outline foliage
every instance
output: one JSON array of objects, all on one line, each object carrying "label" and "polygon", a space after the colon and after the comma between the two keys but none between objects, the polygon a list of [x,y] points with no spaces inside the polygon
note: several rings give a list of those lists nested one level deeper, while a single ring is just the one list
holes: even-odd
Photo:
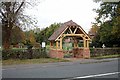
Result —
[{"label": "foliage", "polygon": [[12,29],[15,27],[22,27],[22,28],[27,26],[27,28],[29,24],[29,27],[31,23],[32,24],[35,22],[33,21],[32,20],[29,16],[25,15],[24,14],[24,10],[26,6],[26,3],[28,3],[23,0],[23,3],[22,1],[20,2],[1,2],[0,5],[0,18],[2,25],[2,34],[3,48],[5,49],[9,49],[10,47],[10,40],[12,32]]},{"label": "foliage", "polygon": [[92,47],[94,46],[97,47],[99,46],[98,42],[99,44],[98,40],[99,41],[98,31],[100,28],[100,27],[96,25],[98,24],[93,24],[88,33],[90,36],[92,40],[92,43],[89,45]]},{"label": "foliage", "polygon": [[71,53],[66,53],[65,55],[64,53],[64,58],[72,58],[73,56],[73,54]]},{"label": "foliage", "polygon": [[100,9],[97,9],[96,12],[98,13],[98,17],[96,19],[97,23],[100,24],[100,29],[98,31],[97,35],[94,37],[92,45],[93,43],[95,47],[96,46],[101,47],[102,44],[104,44],[108,47],[113,47],[115,46],[120,47],[120,2],[103,2],[102,4],[101,2]]},{"label": "foliage", "polygon": [[[12,49],[10,50],[2,50],[2,58],[3,60],[10,59],[31,59],[31,54],[30,54],[28,49]],[[32,49],[32,58],[35,58],[33,59],[38,58],[44,58],[49,57],[47,55],[42,53],[42,49]]]},{"label": "foliage", "polygon": [[[13,44],[24,43],[25,41],[25,37],[26,37],[24,32],[18,27],[16,27],[12,29],[10,41],[12,45]],[[16,33],[17,31],[17,35]]]},{"label": "foliage", "polygon": [[31,30],[29,31],[24,32],[25,34],[25,39],[24,44],[27,45],[27,48],[31,48],[37,44],[36,41],[35,37],[35,33]]},{"label": "foliage", "polygon": [[98,17],[96,19],[97,22],[100,23],[105,23],[103,22],[107,20],[105,19],[109,19],[112,20],[118,16],[119,16],[118,13],[119,15],[119,10],[118,12],[119,8],[120,2],[102,2],[100,5],[100,9],[98,9],[97,8],[96,13],[98,13]]},{"label": "foliage", "polygon": [[88,33],[89,34],[96,35],[100,27],[95,24],[93,24]]},{"label": "foliage", "polygon": [[50,26],[43,29],[38,33],[35,33],[36,40],[37,42],[42,43],[44,41],[48,43],[48,39],[59,26],[60,28],[60,23],[53,23],[55,24],[51,24]]}]

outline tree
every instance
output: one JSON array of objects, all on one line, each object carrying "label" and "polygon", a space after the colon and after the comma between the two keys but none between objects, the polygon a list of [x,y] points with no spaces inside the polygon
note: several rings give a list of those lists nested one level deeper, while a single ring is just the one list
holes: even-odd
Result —
[{"label": "tree", "polygon": [[28,47],[31,46],[33,47],[36,43],[35,34],[33,30],[29,30],[31,31],[26,31],[25,34],[25,39],[26,37],[24,44],[28,46]]},{"label": "tree", "polygon": [[120,29],[119,31],[120,27],[119,28],[120,24],[120,2],[102,2],[99,9],[96,10],[96,13],[98,13],[98,17],[96,19],[97,23],[100,24],[100,29],[98,31],[98,35],[94,38],[95,42],[97,39],[97,42],[101,43],[99,44],[103,44],[103,43],[110,47],[115,46],[113,45],[118,46],[120,46]]},{"label": "tree", "polygon": [[[26,32],[24,32],[18,27],[14,27],[16,28],[12,29],[10,40],[10,44],[14,44],[23,43],[25,42],[25,36],[26,38],[25,33]],[[17,35],[16,33],[17,31]]]},{"label": "tree", "polygon": [[100,27],[95,24],[93,24],[88,33],[92,39],[93,38],[96,36],[96,35]]},{"label": "tree", "polygon": [[50,26],[43,29],[41,29],[40,33],[36,33],[35,38],[36,36],[36,41],[40,43],[42,43],[42,41],[44,41],[48,43],[48,39],[53,33],[57,28],[59,28],[61,23],[53,23],[55,24],[51,24]]},{"label": "tree", "polygon": [[97,47],[101,46],[101,43],[99,41],[100,37],[98,33],[100,32],[98,32],[100,28],[100,26],[96,26],[98,25],[94,23],[90,29],[88,33],[92,40],[92,43],[90,45],[92,48],[93,46]]},{"label": "tree", "polygon": [[30,31],[29,36],[29,38],[27,39],[29,39],[31,44],[35,44],[36,43],[35,36],[33,31]]},{"label": "tree", "polygon": [[102,2],[100,5],[100,9],[97,9],[95,10],[97,14],[98,12],[98,17],[96,19],[97,22],[102,24],[103,23],[107,20],[106,19],[112,20],[119,16],[119,9],[120,5],[119,7],[120,3],[120,2]]},{"label": "tree", "polygon": [[19,4],[16,2],[3,2],[2,1],[0,10],[2,21],[2,32],[3,30],[2,34],[3,48],[5,49],[9,49],[10,45],[10,40],[12,28],[16,25],[17,21],[17,18],[21,11],[24,4],[24,2],[19,3]]},{"label": "tree", "polygon": [[2,44],[4,49],[9,49],[10,47],[10,40],[12,29],[15,27],[26,27],[27,25],[27,28],[29,24],[34,24],[31,22],[35,22],[33,21],[32,21],[30,17],[26,15],[23,14],[23,12],[25,8],[27,2],[25,2],[25,0],[22,1],[24,2],[1,2],[0,5],[0,16],[2,24],[2,42],[3,40]]},{"label": "tree", "polygon": [[60,27],[61,23],[53,23],[55,24],[51,24],[47,29],[46,36],[47,34],[47,39],[51,36],[56,29]]}]

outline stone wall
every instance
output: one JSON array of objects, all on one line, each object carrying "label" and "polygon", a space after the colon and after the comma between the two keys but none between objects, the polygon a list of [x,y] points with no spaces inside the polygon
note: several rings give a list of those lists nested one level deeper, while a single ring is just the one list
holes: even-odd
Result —
[{"label": "stone wall", "polygon": [[[90,58],[90,52],[89,48],[84,48],[86,49],[82,48],[74,48],[72,51],[73,56],[71,57],[74,58]],[[65,51],[61,50],[51,49],[49,52],[49,57],[54,58],[64,58],[65,53],[66,55]]]},{"label": "stone wall", "polygon": [[74,57],[77,58],[90,58],[90,52],[89,48],[74,48],[73,51]]},{"label": "stone wall", "polygon": [[[87,48],[75,48],[70,52],[73,54],[72,58],[87,58],[101,56],[109,55],[120,54],[120,48],[103,48],[105,49],[101,48],[89,48],[91,49]],[[64,58],[65,52],[66,51],[61,50],[51,49],[49,52],[49,57],[54,58]]]},{"label": "stone wall", "polygon": [[93,57],[100,56],[109,55],[120,54],[120,48],[103,48],[105,49],[101,48],[91,48],[90,51],[90,56]]},{"label": "stone wall", "polygon": [[89,48],[85,48],[83,51],[83,58],[90,58],[90,49]]}]

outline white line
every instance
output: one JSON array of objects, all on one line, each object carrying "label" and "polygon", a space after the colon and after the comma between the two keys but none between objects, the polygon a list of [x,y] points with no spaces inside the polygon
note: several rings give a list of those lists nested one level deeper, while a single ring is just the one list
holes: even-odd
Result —
[{"label": "white line", "polygon": [[111,75],[115,74],[119,74],[120,72],[114,72],[112,73],[108,73],[102,74],[92,75],[79,77],[72,78],[74,79],[87,78],[95,77],[102,76]]},{"label": "white line", "polygon": [[111,73],[107,73],[103,74],[92,75],[79,77],[70,78],[66,79],[61,79],[64,80],[70,80],[77,79],[86,78],[90,78],[95,77],[104,76],[116,74],[119,74],[120,72],[115,72]]}]

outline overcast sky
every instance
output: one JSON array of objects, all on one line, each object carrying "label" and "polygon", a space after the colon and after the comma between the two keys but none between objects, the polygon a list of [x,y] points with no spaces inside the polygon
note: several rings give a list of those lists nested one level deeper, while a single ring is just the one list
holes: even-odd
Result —
[{"label": "overcast sky", "polygon": [[93,11],[91,11],[95,8],[99,8],[99,4],[92,1],[94,0],[42,0],[41,2],[37,4],[37,6],[30,8],[26,10],[26,14],[31,16],[35,18],[38,22],[38,24],[37,24],[40,28],[44,28],[47,27],[56,22],[57,23],[61,22],[62,23],[66,22],[70,20],[72,20],[78,24],[87,32],[88,32],[91,27],[91,22],[95,22],[95,19],[94,18],[98,15]]}]

